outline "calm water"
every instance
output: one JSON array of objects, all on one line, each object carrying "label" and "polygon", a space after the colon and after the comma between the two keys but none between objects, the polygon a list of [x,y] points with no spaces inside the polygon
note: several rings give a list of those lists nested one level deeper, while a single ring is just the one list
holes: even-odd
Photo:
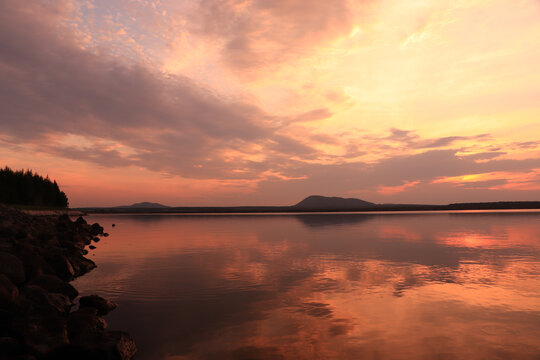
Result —
[{"label": "calm water", "polygon": [[100,242],[90,256],[99,267],[74,283],[82,294],[97,293],[119,302],[119,308],[106,317],[110,328],[126,330],[135,338],[139,349],[138,359],[540,359],[540,212],[513,213],[361,214],[238,216],[107,215],[88,217],[88,221],[100,222],[111,235]]}]

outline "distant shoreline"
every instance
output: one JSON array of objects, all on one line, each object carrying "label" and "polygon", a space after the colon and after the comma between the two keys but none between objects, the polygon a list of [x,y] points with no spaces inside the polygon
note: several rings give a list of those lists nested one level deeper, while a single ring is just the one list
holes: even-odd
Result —
[{"label": "distant shoreline", "polygon": [[111,207],[95,207],[75,208],[71,210],[79,211],[90,214],[131,213],[135,214],[140,213],[163,214],[219,214],[236,213],[240,214],[259,213],[320,213],[343,212],[390,212],[397,211],[401,212],[418,211],[443,211],[466,210],[540,210],[540,201],[530,201],[528,202],[497,202],[475,203],[459,203],[444,205],[436,205],[392,204],[388,205],[384,204],[350,208],[344,207],[327,207],[307,208],[294,205],[292,206],[244,206],[222,207],[183,207],[149,208]]}]

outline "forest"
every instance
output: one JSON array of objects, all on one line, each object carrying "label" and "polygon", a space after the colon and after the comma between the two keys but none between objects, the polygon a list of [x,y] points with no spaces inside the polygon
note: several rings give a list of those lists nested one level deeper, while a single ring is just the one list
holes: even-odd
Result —
[{"label": "forest", "polygon": [[0,203],[15,205],[19,205],[45,207],[66,208],[68,205],[68,199],[65,193],[60,190],[55,180],[51,181],[48,176],[44,177],[35,173],[31,170],[19,170],[15,171],[7,167],[0,169]]}]

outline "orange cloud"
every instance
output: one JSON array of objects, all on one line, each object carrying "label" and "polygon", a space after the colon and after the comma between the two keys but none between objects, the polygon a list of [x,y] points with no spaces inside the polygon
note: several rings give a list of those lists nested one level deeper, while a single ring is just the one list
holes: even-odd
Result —
[{"label": "orange cloud", "polygon": [[406,190],[415,186],[419,184],[421,182],[419,181],[413,181],[409,182],[405,182],[404,184],[396,186],[379,186],[377,190],[378,193],[385,195],[392,195],[397,193],[406,191]]}]

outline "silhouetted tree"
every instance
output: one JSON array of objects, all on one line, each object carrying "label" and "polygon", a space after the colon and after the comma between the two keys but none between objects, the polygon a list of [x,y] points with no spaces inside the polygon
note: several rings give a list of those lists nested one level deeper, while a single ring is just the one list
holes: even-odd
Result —
[{"label": "silhouetted tree", "polygon": [[56,181],[51,181],[47,176],[46,178],[34,173],[30,170],[25,170],[13,171],[7,165],[4,169],[0,169],[0,202],[5,204],[30,205],[60,207],[64,208],[68,206],[68,199],[64,192],[60,191]]}]

